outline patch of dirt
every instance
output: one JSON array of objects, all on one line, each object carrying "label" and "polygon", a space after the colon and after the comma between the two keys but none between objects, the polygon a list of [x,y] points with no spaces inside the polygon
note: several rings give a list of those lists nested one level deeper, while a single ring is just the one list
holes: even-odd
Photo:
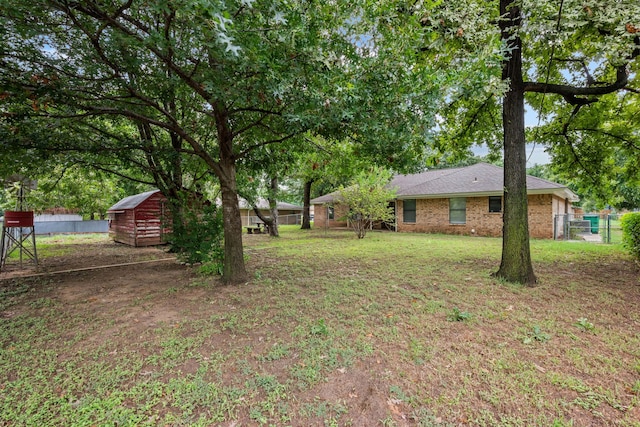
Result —
[{"label": "patch of dirt", "polygon": [[[77,309],[101,319],[112,317],[116,326],[110,331],[105,331],[106,335],[117,334],[120,327],[142,331],[161,322],[178,322],[182,298],[173,297],[167,290],[177,286],[182,286],[194,276],[191,269],[178,263],[174,255],[167,253],[165,246],[136,248],[108,241],[93,243],[82,243],[64,246],[71,249],[63,254],[41,258],[38,265],[24,263],[22,268],[16,260],[8,260],[0,275],[0,286],[7,293],[18,292],[25,283],[32,287],[30,292],[37,291],[39,297],[62,303],[69,310]],[[154,297],[153,309],[143,304],[144,300]],[[197,300],[204,291],[189,294],[191,298]],[[166,292],[166,298],[157,298],[158,292]],[[131,303],[140,300],[138,306]],[[15,310],[8,315],[16,315]],[[7,311],[1,314],[7,316]],[[11,290],[18,287],[17,291]]]},{"label": "patch of dirt", "polygon": [[76,269],[87,269],[93,267],[116,265],[170,258],[175,259],[171,254],[166,253],[166,247],[161,246],[155,247],[141,247],[137,248],[106,240],[98,242],[88,243],[65,244],[61,254],[56,254],[56,249],[50,250],[53,255],[38,258],[38,266],[32,261],[24,258],[22,264],[16,259],[8,259],[0,272],[0,281],[20,277],[26,277],[41,274],[49,274]]}]

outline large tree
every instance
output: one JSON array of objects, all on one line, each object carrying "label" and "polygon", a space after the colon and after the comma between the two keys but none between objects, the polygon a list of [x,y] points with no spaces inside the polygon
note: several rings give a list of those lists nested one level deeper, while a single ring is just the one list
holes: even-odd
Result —
[{"label": "large tree", "polygon": [[163,131],[176,136],[177,151],[199,155],[219,180],[223,205],[225,254],[224,279],[230,283],[246,280],[237,194],[236,162],[256,148],[284,141],[311,126],[324,126],[319,118],[329,96],[325,91],[337,75],[335,61],[348,55],[354,46],[333,30],[341,23],[328,6],[319,4],[240,1],[225,3],[192,1],[153,2],[131,1],[126,2],[8,1],[3,3],[2,81],[7,97],[29,97],[34,110],[51,118],[83,118],[93,115],[114,115],[124,117],[141,126],[141,134]]},{"label": "large tree", "polygon": [[[236,173],[238,162],[259,148],[280,143],[310,129],[323,135],[346,130],[364,149],[391,158],[400,150],[419,150],[420,132],[413,132],[417,122],[407,120],[418,113],[410,99],[425,91],[409,77],[417,76],[393,50],[372,49],[359,41],[367,30],[353,29],[367,21],[358,19],[353,2],[287,2],[243,0],[225,2],[185,0],[167,1],[85,1],[45,0],[26,2],[16,0],[3,2],[0,70],[4,98],[27,98],[32,109],[51,119],[78,118],[107,115],[123,117],[141,127],[142,140],[158,131],[169,133],[174,151],[200,157],[220,182],[223,211],[225,255],[224,281],[237,283],[247,278],[243,259]],[[419,112],[423,118],[431,117],[424,107]]]},{"label": "large tree", "polygon": [[[632,87],[629,80],[630,67],[640,52],[640,37],[636,34],[640,28],[640,5],[636,2],[595,2],[590,5],[575,1],[561,2],[558,7],[540,11],[540,4],[532,5],[511,0],[500,0],[500,21],[501,37],[508,53],[503,65],[502,79],[510,84],[503,101],[504,155],[505,169],[505,200],[502,261],[496,276],[512,281],[533,285],[536,281],[531,262],[529,247],[526,178],[526,161],[524,115],[525,111],[524,94],[528,92],[559,96],[572,106],[574,116],[583,108],[598,101],[599,97]],[[528,69],[535,80],[527,81],[528,76],[522,65],[524,53],[543,57],[547,63],[532,59]],[[563,64],[582,64],[578,70],[584,73],[582,79],[568,81],[563,75],[576,69]],[[588,64],[597,67],[599,74],[595,80],[588,70]],[[528,19],[526,25],[523,21],[525,15]],[[524,11],[520,8],[530,6]]]},{"label": "large tree", "polygon": [[[420,15],[426,41],[421,52],[431,60],[445,60],[455,64],[470,62],[466,78],[458,83],[457,89],[449,93],[446,106],[441,113],[442,138],[436,144],[442,151],[465,150],[473,143],[485,143],[494,151],[503,149],[505,194],[502,261],[496,275],[509,281],[531,284],[536,282],[530,256],[527,212],[525,106],[527,102],[538,114],[540,124],[553,120],[563,136],[552,142],[537,133],[535,142],[551,146],[551,153],[575,152],[581,141],[574,131],[576,117],[591,116],[593,130],[602,134],[606,131],[605,120],[594,105],[607,97],[620,98],[626,93],[636,95],[637,58],[639,51],[640,3],[630,1],[611,2],[566,0],[561,2],[501,0],[487,3],[471,0],[457,3],[444,3],[432,10],[414,9]],[[577,157],[573,156],[562,164],[570,166],[571,173],[586,173]],[[629,120],[626,125],[635,130],[635,136],[625,140],[628,146],[637,136],[637,121]],[[621,114],[609,103],[606,118]],[[594,146],[606,150],[603,138],[593,140]]]}]

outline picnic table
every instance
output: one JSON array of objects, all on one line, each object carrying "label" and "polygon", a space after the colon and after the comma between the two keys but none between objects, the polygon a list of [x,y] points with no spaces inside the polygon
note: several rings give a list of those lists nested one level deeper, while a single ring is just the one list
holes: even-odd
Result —
[{"label": "picnic table", "polygon": [[268,225],[263,222],[256,222],[255,224],[244,227],[247,229],[247,233],[250,234],[257,234],[268,233],[269,229]]}]

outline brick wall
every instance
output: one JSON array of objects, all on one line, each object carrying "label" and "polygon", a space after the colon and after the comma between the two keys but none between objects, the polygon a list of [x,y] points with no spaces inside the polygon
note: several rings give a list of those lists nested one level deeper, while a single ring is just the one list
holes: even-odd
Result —
[{"label": "brick wall", "polygon": [[344,218],[348,212],[348,208],[343,205],[337,204],[334,208],[334,219],[331,220],[327,220],[327,206],[323,205],[314,205],[314,227],[317,228],[330,227],[328,228],[342,227],[346,227],[347,223]]},{"label": "brick wall", "polygon": [[538,238],[553,239],[553,196],[549,194],[543,195],[529,195],[528,200],[529,232],[531,237]]},{"label": "brick wall", "polygon": [[[449,224],[449,199],[416,199],[416,223],[403,223],[403,204],[401,199],[397,203],[397,212],[398,232],[419,232],[487,236],[498,237],[502,235],[502,213],[490,213],[488,197],[466,197],[466,224]],[[564,212],[564,200],[547,195],[529,195],[529,220],[530,236],[536,238],[553,238],[553,218],[555,209],[563,209],[560,213]],[[557,203],[552,203],[555,198]]]}]

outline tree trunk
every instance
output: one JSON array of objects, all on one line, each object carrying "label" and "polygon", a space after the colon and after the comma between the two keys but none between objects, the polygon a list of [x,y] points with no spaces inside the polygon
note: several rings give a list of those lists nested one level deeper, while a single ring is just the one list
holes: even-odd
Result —
[{"label": "tree trunk", "polygon": [[313,183],[313,180],[308,180],[304,182],[303,203],[303,211],[302,224],[301,229],[311,229],[310,220],[310,205],[311,187]]},{"label": "tree trunk", "polygon": [[279,237],[278,224],[277,193],[278,195],[278,181],[277,177],[272,177],[270,183],[270,187],[269,194],[267,198],[269,206],[270,217],[266,217],[262,214],[254,201],[248,201],[252,206],[254,212],[258,217],[268,228],[270,236],[275,237]]},{"label": "tree trunk", "polygon": [[224,257],[223,280],[225,283],[232,284],[240,283],[247,280],[247,275],[244,262],[242,235],[242,225],[238,200],[235,167],[234,162],[226,161],[219,164],[224,177],[219,177],[221,186],[223,217],[224,231]]},{"label": "tree trunk", "polygon": [[521,11],[514,0],[500,0],[501,19],[500,23],[502,38],[507,41],[511,57],[503,64],[502,79],[510,81],[510,88],[503,100],[504,187],[503,232],[503,244],[501,265],[495,275],[508,281],[534,286],[536,279],[531,262],[528,220],[528,203],[526,181],[526,154],[524,118],[524,91],[522,71],[522,43],[517,31],[521,24]]},{"label": "tree trunk", "polygon": [[223,106],[216,106],[215,112],[218,138],[220,150],[220,162],[211,165],[219,179],[221,188],[224,232],[224,253],[223,282],[230,284],[240,283],[247,280],[247,273],[245,268],[242,237],[242,225],[238,199],[236,175],[235,158],[233,151],[233,136],[229,128],[228,117]]},{"label": "tree trunk", "polygon": [[277,197],[279,188],[278,187],[278,178],[275,176],[271,178],[269,195],[268,200],[270,209],[271,221],[269,228],[269,232],[270,236],[275,237],[279,237],[278,222],[278,218]]}]

